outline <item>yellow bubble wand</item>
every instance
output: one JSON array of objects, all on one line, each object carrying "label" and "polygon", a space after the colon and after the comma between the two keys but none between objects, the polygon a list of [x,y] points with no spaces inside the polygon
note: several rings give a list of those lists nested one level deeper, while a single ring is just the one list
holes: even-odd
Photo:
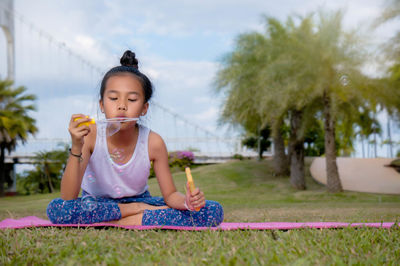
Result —
[{"label": "yellow bubble wand", "polygon": [[[191,174],[190,168],[188,167],[186,167],[185,170],[187,178],[187,180],[189,184],[189,188],[191,193],[193,193],[195,189],[195,186],[192,175]],[[197,210],[195,211],[199,211],[201,209],[198,207],[194,209]]]},{"label": "yellow bubble wand", "polygon": [[[140,119],[138,118],[120,118],[116,117],[118,118],[101,119],[103,120],[94,121],[96,120],[93,118],[91,118],[91,120],[87,122],[83,122],[78,125],[78,127],[85,125],[85,126],[89,126],[90,124],[103,123],[107,123],[107,128],[108,128],[112,129],[107,134],[107,136],[110,136],[114,134],[119,131],[120,127],[120,123],[128,122],[133,121],[137,121]],[[86,117],[79,117],[74,119],[74,121],[76,121],[83,118],[89,118],[89,116],[84,116]]]},{"label": "yellow bubble wand", "polygon": [[[133,121],[137,121],[140,119],[138,118],[120,118],[116,117],[118,118],[112,118],[99,120],[96,122],[94,118],[91,118],[91,120],[87,122],[83,122],[78,125],[78,127],[84,125],[89,126],[90,124],[103,123],[111,123],[120,122],[120,123]],[[77,117],[79,118],[75,118],[74,121],[76,121],[83,118],[81,117]],[[89,118],[89,116],[85,116],[84,118]]]},{"label": "yellow bubble wand", "polygon": [[[90,124],[94,124],[96,123],[94,118],[93,118],[88,122],[83,122],[78,125],[78,127],[85,125],[85,126],[89,126]],[[79,117],[74,119],[74,121],[76,121],[80,119],[86,118],[90,118],[87,116],[83,117]]]}]

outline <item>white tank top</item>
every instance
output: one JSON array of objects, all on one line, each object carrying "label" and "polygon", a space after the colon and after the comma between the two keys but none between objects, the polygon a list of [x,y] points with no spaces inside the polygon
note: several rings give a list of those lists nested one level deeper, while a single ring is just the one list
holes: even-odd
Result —
[{"label": "white tank top", "polygon": [[144,193],[149,188],[147,183],[151,165],[148,153],[148,138],[150,130],[143,126],[139,125],[139,134],[135,149],[129,161],[125,164],[118,164],[114,162],[108,151],[106,136],[105,132],[106,128],[102,126],[97,126],[97,133],[95,146],[83,177],[81,188],[90,194],[97,197],[118,198],[134,196]]}]

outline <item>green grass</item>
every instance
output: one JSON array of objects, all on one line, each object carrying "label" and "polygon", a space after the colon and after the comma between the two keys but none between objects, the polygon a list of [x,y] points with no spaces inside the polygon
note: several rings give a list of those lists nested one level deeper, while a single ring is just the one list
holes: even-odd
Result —
[{"label": "green grass", "polygon": [[[394,265],[400,263],[400,227],[390,229],[355,228],[333,229],[307,229],[284,231],[225,231],[185,232],[154,230],[150,231],[136,231],[111,228],[107,229],[38,228],[11,230],[0,230],[0,264],[65,264],[69,265],[104,264],[159,264],[164,265],[187,264],[229,264],[233,265],[252,264],[363,264],[372,265],[381,264]],[[400,196],[394,195],[347,192],[333,194],[326,192],[325,188],[313,181],[307,172],[307,191],[298,191],[291,188],[287,177],[275,177],[272,173],[270,161],[236,161],[224,164],[199,167],[192,170],[195,182],[205,193],[207,199],[219,201],[223,205],[225,212],[225,222],[308,221],[375,222],[391,222],[400,221]],[[45,209],[50,200],[60,195],[54,194],[0,198],[0,219],[21,217],[31,215],[46,218]],[[178,189],[182,192],[186,178],[184,173],[174,173],[174,179]],[[152,195],[160,195],[156,179],[151,179],[149,184]]]}]

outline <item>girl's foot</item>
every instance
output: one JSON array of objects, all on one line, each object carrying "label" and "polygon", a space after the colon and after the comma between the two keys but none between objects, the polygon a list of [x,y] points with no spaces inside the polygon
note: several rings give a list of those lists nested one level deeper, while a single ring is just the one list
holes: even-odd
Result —
[{"label": "girl's foot", "polygon": [[144,210],[149,210],[166,209],[170,207],[166,206],[155,206],[143,203],[131,203],[127,204],[122,204],[128,206],[123,206],[123,208],[126,207],[130,208],[136,212],[138,213],[132,215],[126,216],[118,220],[106,222],[107,223],[122,225],[134,226],[135,225],[142,225],[142,221],[143,215]]}]

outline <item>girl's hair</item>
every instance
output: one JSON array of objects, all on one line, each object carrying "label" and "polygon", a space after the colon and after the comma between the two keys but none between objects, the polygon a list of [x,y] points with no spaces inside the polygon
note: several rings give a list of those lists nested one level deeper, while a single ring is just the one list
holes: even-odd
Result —
[{"label": "girl's hair", "polygon": [[153,86],[151,82],[147,76],[139,71],[138,66],[138,61],[135,54],[129,50],[126,50],[120,60],[121,66],[114,67],[107,72],[103,78],[101,83],[100,94],[100,100],[103,100],[106,84],[109,78],[113,76],[120,75],[125,73],[129,73],[139,80],[142,86],[144,92],[145,98],[145,102],[149,101],[153,93]]}]

